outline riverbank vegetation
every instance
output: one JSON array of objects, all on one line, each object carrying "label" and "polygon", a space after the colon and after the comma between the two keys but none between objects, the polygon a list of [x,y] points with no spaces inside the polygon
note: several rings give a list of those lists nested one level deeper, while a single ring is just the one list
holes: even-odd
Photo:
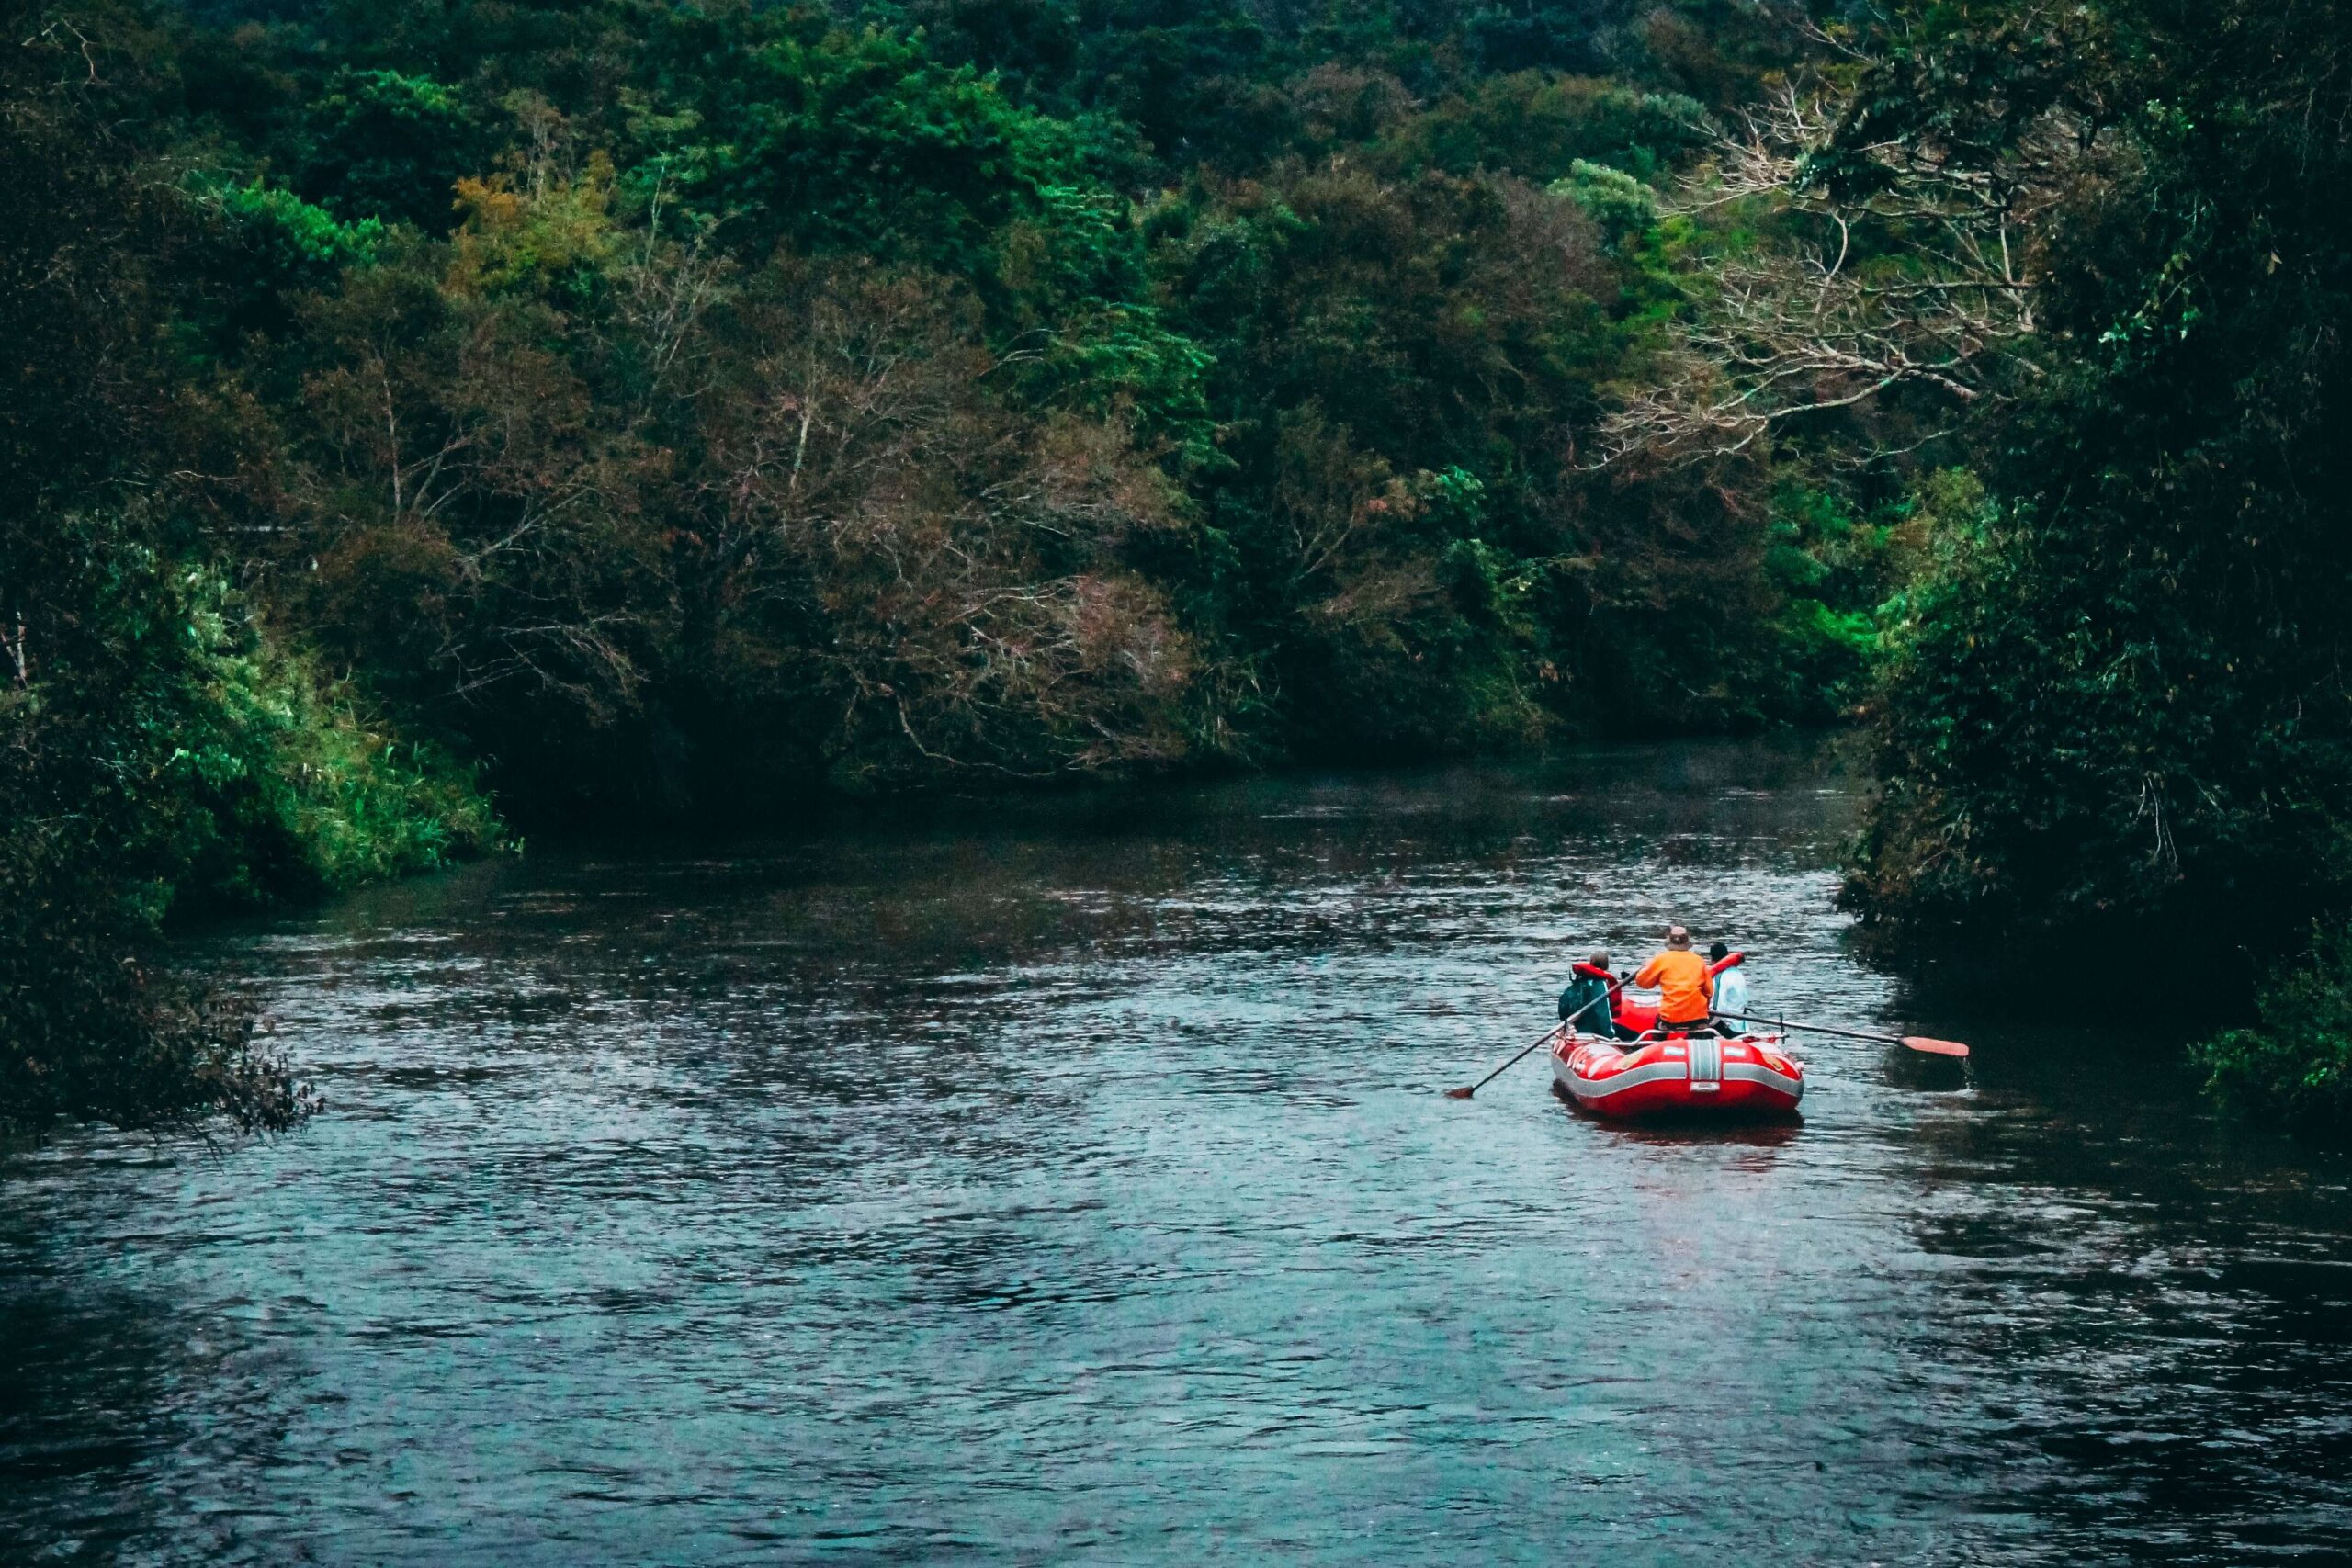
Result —
[{"label": "riverbank vegetation", "polygon": [[2009,0],[1864,7],[1668,0],[1297,10],[1252,0],[924,0],[816,5],[94,3],[17,6],[0,70],[0,399],[14,482],[0,499],[6,896],[39,915],[0,937],[0,1115],[141,1121],[227,1109],[266,1125],[296,1103],[232,1010],[161,976],[153,942],[175,912],[282,898],[480,853],[517,822],[730,813],[755,822],[797,798],[1522,747],[1557,739],[1871,719],[1883,788],[1845,897],[1890,944],[2226,924],[2233,941],[2288,953],[2352,878],[2352,717],[2342,685],[2344,240],[2338,6]]},{"label": "riverbank vegetation", "polygon": [[2313,932],[2308,957],[2280,966],[2261,988],[2258,1022],[2222,1032],[2196,1045],[2191,1055],[2207,1075],[2207,1089],[2223,1103],[2301,1128],[2339,1130],[2352,1121],[2352,931],[2324,926]]},{"label": "riverbank vegetation", "polygon": [[1889,945],[2023,946],[2097,933],[2139,958],[2299,952],[2319,919],[2321,941],[2272,987],[2263,1026],[2205,1047],[2219,1089],[2243,1100],[2341,1109],[2340,940],[2328,935],[2352,882],[2352,698],[2341,677],[2346,641],[2346,316],[2352,310],[2352,250],[2335,191],[2352,167],[2343,6],[1979,0],[1901,6],[1871,25],[1833,30],[1843,60],[1790,90],[1719,164],[1718,189],[1814,220],[1815,240],[1747,268],[1754,287],[1696,292],[1686,352],[1699,367],[1633,415],[1644,440],[1714,446],[1767,418],[1817,419],[1849,395],[1899,393],[1948,433],[1928,450],[1967,468],[1973,501],[1943,513],[1917,577],[1888,608],[1877,710],[1878,801],[1846,897]]}]

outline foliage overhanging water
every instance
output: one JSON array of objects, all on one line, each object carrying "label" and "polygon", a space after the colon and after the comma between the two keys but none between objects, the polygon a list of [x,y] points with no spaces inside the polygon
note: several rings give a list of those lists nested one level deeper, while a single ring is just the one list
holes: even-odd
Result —
[{"label": "foliage overhanging water", "polygon": [[[1538,768],[1262,781],[1117,804],[1032,803],[973,818],[719,850],[545,851],[221,937],[331,1098],[328,1113],[288,1140],[216,1155],[82,1137],[10,1161],[0,1247],[0,1537],[63,1561],[458,1563],[1150,1560],[1280,1554],[1349,1561],[2235,1561],[2276,1551],[2352,1551],[2352,1204],[2344,1161],[2217,1122],[2196,1103],[2175,1046],[1918,1005],[1851,955],[1829,900],[1858,787],[1800,754],[1721,746],[1591,753]],[[1928,1025],[1977,1043],[1969,1078],[1863,1045],[1818,1040],[1803,1127],[1713,1133],[1613,1131],[1573,1117],[1532,1060],[1466,1104],[1441,1099],[1544,1028],[1567,961],[1599,942],[1629,959],[1669,915],[1752,949],[1758,1003],[1800,1016]]]}]

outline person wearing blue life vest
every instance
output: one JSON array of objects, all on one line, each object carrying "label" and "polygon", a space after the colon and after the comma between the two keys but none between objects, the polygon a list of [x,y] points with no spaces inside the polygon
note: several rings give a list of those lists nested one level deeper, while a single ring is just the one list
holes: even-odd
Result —
[{"label": "person wearing blue life vest", "polygon": [[1743,964],[1724,964],[1731,953],[1726,943],[1718,941],[1710,945],[1709,955],[1711,966],[1723,965],[1715,974],[1712,1007],[1716,1017],[1718,1032],[1728,1035],[1745,1033],[1754,1026],[1748,1021],[1753,1012],[1750,992]]}]

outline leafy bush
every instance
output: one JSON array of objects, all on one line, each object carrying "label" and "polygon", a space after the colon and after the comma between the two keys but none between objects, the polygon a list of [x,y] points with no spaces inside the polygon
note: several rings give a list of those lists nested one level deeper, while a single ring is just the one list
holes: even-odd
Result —
[{"label": "leafy bush", "polygon": [[310,112],[311,134],[297,185],[308,197],[354,222],[373,219],[409,222],[430,231],[450,227],[453,182],[469,170],[477,129],[475,118],[458,91],[432,78],[389,69],[340,69]]},{"label": "leafy bush", "polygon": [[1549,185],[1549,193],[1574,200],[1601,227],[1613,244],[1653,229],[1657,221],[1657,192],[1630,175],[1606,164],[1577,159],[1572,164],[1569,175]]},{"label": "leafy bush", "polygon": [[2191,1047],[2192,1059],[2208,1073],[2208,1089],[2227,1106],[2272,1116],[2304,1128],[2341,1130],[2352,1125],[2352,925],[2315,926],[2311,953],[2301,962],[2280,967],[2261,990],[2259,1027],[2232,1030]]},{"label": "leafy bush", "polygon": [[164,917],[187,898],[270,897],[437,864],[492,841],[496,827],[469,778],[430,750],[394,744],[348,689],[320,681],[311,664],[276,649],[213,572],[169,566],[154,548],[154,530],[119,512],[34,513],[0,530],[13,566],[8,690],[0,694],[0,894],[11,918],[0,925],[0,1124],[39,1130],[61,1115],[138,1127],[220,1115],[248,1130],[287,1126],[308,1104],[284,1060],[256,1047],[240,1003],[169,968],[158,942]]},{"label": "leafy bush", "polygon": [[472,774],[435,745],[397,738],[349,683],[324,680],[311,659],[279,648],[244,601],[208,570],[189,569],[179,573],[196,698],[165,766],[164,782],[183,785],[211,810],[213,823],[183,886],[198,893],[247,900],[341,887],[442,867],[495,845],[501,830]]},{"label": "leafy bush", "polygon": [[256,179],[247,184],[226,184],[209,193],[234,232],[246,243],[264,271],[266,283],[277,288],[315,287],[331,279],[341,267],[372,262],[386,232],[381,221],[371,217],[347,223],[291,192]]},{"label": "leafy bush", "polygon": [[114,516],[35,514],[8,531],[15,601],[9,650],[15,682],[0,704],[0,895],[11,915],[0,927],[0,1122],[38,1129],[58,1115],[97,1117],[131,1126],[220,1111],[249,1125],[281,1125],[294,1107],[291,1081],[251,1051],[245,1020],[197,986],[158,972],[150,961],[159,924],[182,875],[218,835],[212,818],[173,782],[175,738],[201,720],[201,654],[183,618],[169,612],[179,597],[136,531]]},{"label": "leafy bush", "polygon": [[1507,167],[1532,180],[1544,183],[1571,176],[1578,164],[1609,166],[1646,181],[1708,140],[1707,113],[1698,103],[1678,95],[1644,93],[1609,81],[1530,71],[1486,80],[1464,96],[1451,96],[1399,126],[1382,146],[1385,158],[1412,166],[1431,165],[1457,174],[1483,167]]}]

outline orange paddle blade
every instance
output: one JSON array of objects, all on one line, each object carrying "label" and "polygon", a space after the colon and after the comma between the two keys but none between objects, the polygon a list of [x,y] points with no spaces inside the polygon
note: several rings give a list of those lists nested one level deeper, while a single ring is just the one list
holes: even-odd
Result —
[{"label": "orange paddle blade", "polygon": [[1929,1037],[1905,1036],[1901,1039],[1901,1044],[1915,1051],[1953,1057],[1963,1058],[1970,1056],[1970,1047],[1963,1043]]}]

